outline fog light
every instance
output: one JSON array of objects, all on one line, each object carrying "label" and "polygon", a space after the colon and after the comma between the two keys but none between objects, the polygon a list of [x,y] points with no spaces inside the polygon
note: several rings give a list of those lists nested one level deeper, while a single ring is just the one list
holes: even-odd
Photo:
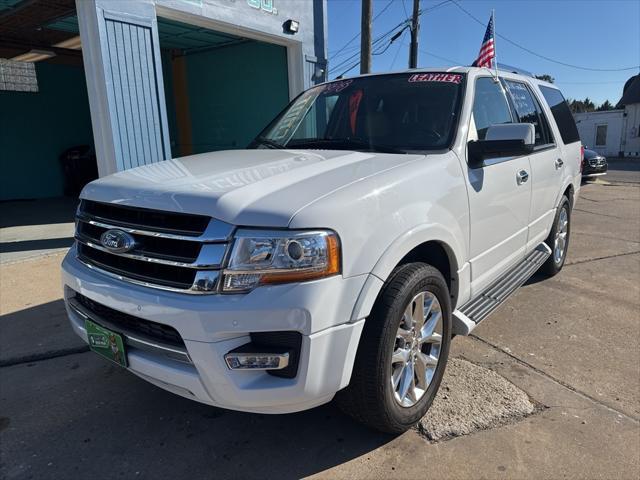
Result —
[{"label": "fog light", "polygon": [[264,353],[242,352],[230,352],[225,355],[225,360],[229,368],[233,370],[240,370],[244,369],[251,370],[276,370],[283,369],[289,365],[289,353]]}]

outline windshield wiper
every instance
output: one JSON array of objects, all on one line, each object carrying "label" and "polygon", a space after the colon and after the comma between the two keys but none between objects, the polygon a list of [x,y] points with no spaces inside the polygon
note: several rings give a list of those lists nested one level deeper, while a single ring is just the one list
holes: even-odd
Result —
[{"label": "windshield wiper", "polygon": [[357,137],[349,137],[347,138],[334,138],[312,139],[305,139],[298,142],[289,142],[289,147],[294,148],[314,148],[312,147],[327,148],[357,150],[373,151],[383,153],[397,153],[406,154],[406,151],[396,147],[392,146],[375,144]]},{"label": "windshield wiper", "polygon": [[285,146],[279,143],[262,136],[259,136],[254,140],[253,145],[257,146],[258,145],[263,145],[271,149],[281,149],[285,148]]}]

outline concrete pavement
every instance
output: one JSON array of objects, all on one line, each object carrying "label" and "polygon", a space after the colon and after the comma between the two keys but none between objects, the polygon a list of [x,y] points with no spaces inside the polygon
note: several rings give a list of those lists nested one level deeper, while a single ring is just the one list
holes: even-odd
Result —
[{"label": "concrete pavement", "polygon": [[[177,397],[153,386],[89,353],[72,353],[78,344],[62,318],[58,272],[59,255],[0,266],[0,358],[6,366],[0,368],[0,473],[3,478],[289,478],[310,477],[327,478],[529,478],[640,478],[640,184],[585,184],[573,216],[570,254],[566,268],[552,280],[535,277],[468,338],[455,338],[451,355],[459,362],[472,362],[481,372],[491,370],[525,394],[536,407],[533,414],[477,426],[469,435],[433,443],[416,429],[395,438],[369,431],[343,415],[331,404],[306,412],[283,416],[254,415],[216,409]],[[454,368],[445,374],[451,391],[441,390],[437,402],[458,402],[461,415],[473,424],[475,412],[491,399],[466,394]]]},{"label": "concrete pavement", "polygon": [[598,178],[616,183],[640,183],[640,158],[632,158],[629,157],[625,158],[612,158],[608,159],[608,171],[607,175]]},{"label": "concrete pavement", "polygon": [[60,264],[63,258],[62,254],[51,254],[34,259],[0,266],[0,351],[0,366],[9,365],[54,357],[68,353],[87,350],[86,344],[74,335],[70,335],[69,326],[62,298]]},{"label": "concrete pavement", "polygon": [[0,217],[0,264],[5,264],[46,255],[64,252],[73,243],[74,227],[74,215],[79,200],[68,197],[61,197],[33,200],[13,201],[3,202]]}]

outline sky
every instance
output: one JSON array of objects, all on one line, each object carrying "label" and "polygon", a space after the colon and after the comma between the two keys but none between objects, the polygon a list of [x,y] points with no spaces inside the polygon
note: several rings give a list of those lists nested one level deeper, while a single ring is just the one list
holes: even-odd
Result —
[{"label": "sky", "polygon": [[[486,24],[493,8],[495,12],[496,33],[536,53],[561,62],[594,69],[616,69],[636,67],[625,71],[593,71],[567,67],[538,57],[496,37],[496,51],[498,62],[517,67],[535,74],[550,74],[567,98],[583,99],[587,96],[598,105],[607,99],[614,104],[620,99],[625,81],[640,71],[640,0],[455,0],[466,10]],[[486,28],[459,9],[452,0],[421,0],[421,8],[426,10],[421,19],[418,67],[470,65],[476,57]],[[360,30],[361,0],[328,0],[328,21],[329,79],[333,79],[359,60],[360,36],[343,48]],[[387,33],[411,15],[413,0],[373,0],[373,16],[380,14],[373,24],[372,40]],[[380,55],[373,55],[372,72],[397,71],[407,68],[408,62],[410,33],[407,29],[401,37],[389,46],[387,40],[379,44]],[[358,75],[358,66],[348,72],[345,76]]]}]

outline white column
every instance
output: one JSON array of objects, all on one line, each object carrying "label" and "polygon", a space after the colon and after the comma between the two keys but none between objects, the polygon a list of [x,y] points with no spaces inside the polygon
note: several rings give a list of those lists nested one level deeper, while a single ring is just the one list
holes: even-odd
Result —
[{"label": "white column", "polygon": [[76,0],[88,94],[99,175],[103,176],[122,170],[170,158],[170,149],[155,6],[152,0]]}]

